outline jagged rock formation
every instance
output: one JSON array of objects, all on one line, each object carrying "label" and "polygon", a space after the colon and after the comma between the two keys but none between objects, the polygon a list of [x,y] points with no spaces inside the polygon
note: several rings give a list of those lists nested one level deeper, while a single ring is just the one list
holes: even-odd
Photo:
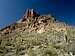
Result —
[{"label": "jagged rock formation", "polygon": [[7,27],[0,30],[0,56],[74,56],[75,54],[75,28],[67,25],[65,23],[59,22],[53,17],[50,15],[40,15],[33,11],[33,9],[28,9],[26,13],[21,19],[21,20],[16,23],[13,24],[8,26]]},{"label": "jagged rock formation", "polygon": [[33,9],[27,9],[25,14],[22,19],[21,18],[19,22],[22,22],[26,20],[26,18],[32,17],[33,18],[41,16],[40,15],[36,13]]},{"label": "jagged rock formation", "polygon": [[40,16],[40,15],[36,13],[33,9],[27,9],[25,17],[27,18],[30,17],[36,17]]}]

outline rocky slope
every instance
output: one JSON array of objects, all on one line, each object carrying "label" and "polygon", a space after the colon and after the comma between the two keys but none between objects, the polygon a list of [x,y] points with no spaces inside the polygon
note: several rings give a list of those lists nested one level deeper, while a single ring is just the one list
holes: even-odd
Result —
[{"label": "rocky slope", "polygon": [[53,17],[50,15],[40,15],[36,13],[31,9],[32,10],[27,10],[27,11],[26,15],[22,17],[19,21],[11,25],[7,26],[7,27],[0,30],[0,56],[75,56],[75,28],[67,25],[64,23],[58,21]]}]

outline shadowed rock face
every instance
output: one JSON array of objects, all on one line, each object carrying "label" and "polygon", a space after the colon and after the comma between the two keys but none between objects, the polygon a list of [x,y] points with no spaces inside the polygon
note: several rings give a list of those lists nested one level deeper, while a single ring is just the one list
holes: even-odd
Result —
[{"label": "shadowed rock face", "polygon": [[50,15],[43,15],[37,16],[39,15],[32,10],[34,9],[29,9],[28,11],[27,9],[26,15],[22,17],[19,23],[15,23],[11,25],[10,25],[5,28],[1,30],[0,31],[0,56],[74,56],[75,54],[75,28],[73,28],[69,26],[64,23],[56,21],[55,18]]}]

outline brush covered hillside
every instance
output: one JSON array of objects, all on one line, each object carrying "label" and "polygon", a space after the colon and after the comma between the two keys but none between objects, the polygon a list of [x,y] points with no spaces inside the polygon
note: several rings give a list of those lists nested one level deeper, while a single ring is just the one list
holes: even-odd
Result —
[{"label": "brush covered hillside", "polygon": [[21,18],[20,20],[15,23],[8,26],[0,30],[0,56],[75,56],[75,28],[71,26],[69,26],[64,23],[58,21],[53,17],[50,15],[40,15],[33,11],[33,9],[29,10],[27,10],[26,15]]}]

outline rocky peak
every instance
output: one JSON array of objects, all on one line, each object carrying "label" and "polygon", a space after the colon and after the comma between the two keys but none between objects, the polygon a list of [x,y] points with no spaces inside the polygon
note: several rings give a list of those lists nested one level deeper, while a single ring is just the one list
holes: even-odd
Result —
[{"label": "rocky peak", "polygon": [[44,31],[48,29],[48,25],[49,27],[51,25],[53,28],[52,24],[56,22],[56,20],[53,16],[49,15],[40,15],[33,10],[34,9],[27,9],[25,14],[18,22],[8,26],[5,28],[1,30],[0,31],[4,32],[2,33],[8,33],[6,34],[10,33],[15,30],[19,29],[23,30],[24,28],[25,30],[28,29],[30,31],[43,32],[44,29]]}]

